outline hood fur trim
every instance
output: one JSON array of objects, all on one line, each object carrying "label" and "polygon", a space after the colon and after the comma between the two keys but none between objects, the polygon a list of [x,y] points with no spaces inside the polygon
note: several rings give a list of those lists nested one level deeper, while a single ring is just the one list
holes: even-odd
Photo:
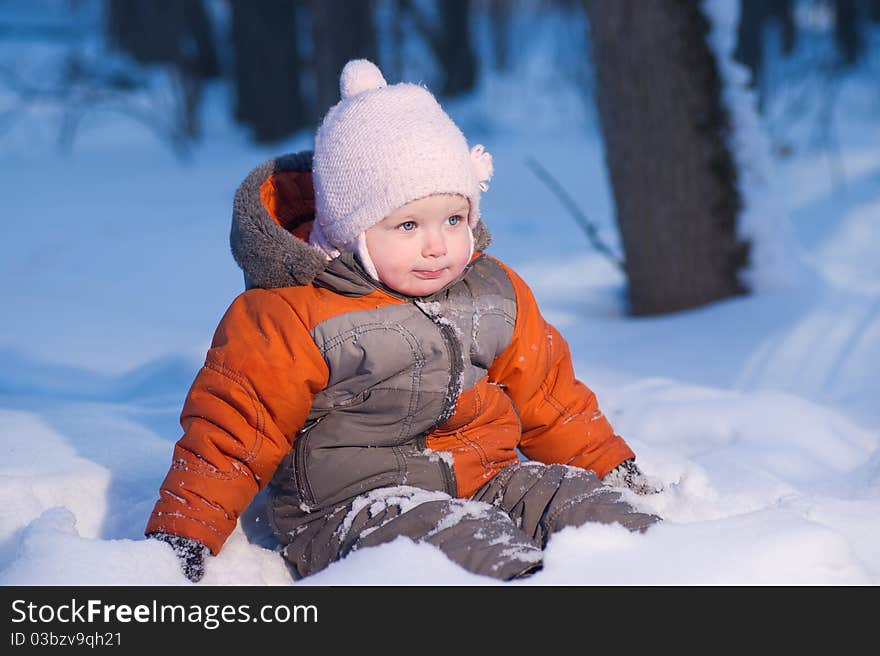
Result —
[{"label": "hood fur trim", "polygon": [[[308,230],[313,216],[313,205],[308,204],[311,214],[297,217],[293,223],[283,226],[271,216],[264,202],[264,183],[274,175],[288,173],[311,174],[312,152],[305,151],[285,155],[270,160],[253,169],[240,185],[234,197],[230,244],[233,257],[244,273],[246,288],[273,288],[308,285],[328,266],[327,258],[322,251],[308,243]],[[475,250],[484,251],[491,242],[491,236],[482,219],[474,229]],[[303,184],[311,181],[302,179]]]}]

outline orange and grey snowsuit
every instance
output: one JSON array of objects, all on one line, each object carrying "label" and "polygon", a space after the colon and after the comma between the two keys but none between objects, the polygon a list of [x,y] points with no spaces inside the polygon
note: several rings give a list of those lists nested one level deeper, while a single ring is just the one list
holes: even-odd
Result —
[{"label": "orange and grey snowsuit", "polygon": [[248,289],[234,300],[218,327],[212,345],[186,399],[181,420],[184,430],[146,531],[178,534],[200,541],[216,554],[257,492],[269,484],[269,516],[284,553],[298,577],[315,572],[354,549],[385,542],[401,535],[433,543],[470,571],[506,579],[537,568],[546,536],[559,527],[591,521],[616,521],[640,530],[656,518],[636,512],[597,479],[634,454],[599,411],[594,394],[574,377],[568,347],[558,332],[542,318],[530,290],[512,270],[484,253],[489,237],[483,226],[475,232],[476,254],[459,278],[431,297],[407,298],[371,280],[350,252],[328,262],[304,241],[314,209],[308,152],[276,159],[254,170],[236,193],[232,237],[233,253],[245,272]]}]

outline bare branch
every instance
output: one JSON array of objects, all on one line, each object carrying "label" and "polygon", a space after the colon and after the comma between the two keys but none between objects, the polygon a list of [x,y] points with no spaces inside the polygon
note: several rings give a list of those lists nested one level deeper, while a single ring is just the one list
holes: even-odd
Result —
[{"label": "bare branch", "polygon": [[568,210],[585,233],[595,249],[609,259],[619,270],[624,271],[624,261],[617,255],[603,242],[595,225],[589,220],[560,183],[539,163],[532,156],[526,158],[526,163],[539,179],[546,184]]}]

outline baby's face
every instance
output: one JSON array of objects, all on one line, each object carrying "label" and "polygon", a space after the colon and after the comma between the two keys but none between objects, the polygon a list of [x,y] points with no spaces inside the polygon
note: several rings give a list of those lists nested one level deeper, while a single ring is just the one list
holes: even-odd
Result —
[{"label": "baby's face", "polygon": [[426,296],[438,291],[462,273],[471,256],[471,239],[468,226],[469,201],[465,197],[453,194],[436,194],[409,203],[397,209],[367,231],[365,235],[367,248],[380,279],[384,284],[398,292],[410,296]]}]

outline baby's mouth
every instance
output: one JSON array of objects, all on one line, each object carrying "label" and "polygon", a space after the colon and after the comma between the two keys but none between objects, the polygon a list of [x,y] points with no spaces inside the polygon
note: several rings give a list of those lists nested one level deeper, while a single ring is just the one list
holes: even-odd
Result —
[{"label": "baby's mouth", "polygon": [[413,270],[413,274],[417,277],[428,280],[440,278],[444,273],[448,267],[442,267],[442,268],[431,270]]}]

